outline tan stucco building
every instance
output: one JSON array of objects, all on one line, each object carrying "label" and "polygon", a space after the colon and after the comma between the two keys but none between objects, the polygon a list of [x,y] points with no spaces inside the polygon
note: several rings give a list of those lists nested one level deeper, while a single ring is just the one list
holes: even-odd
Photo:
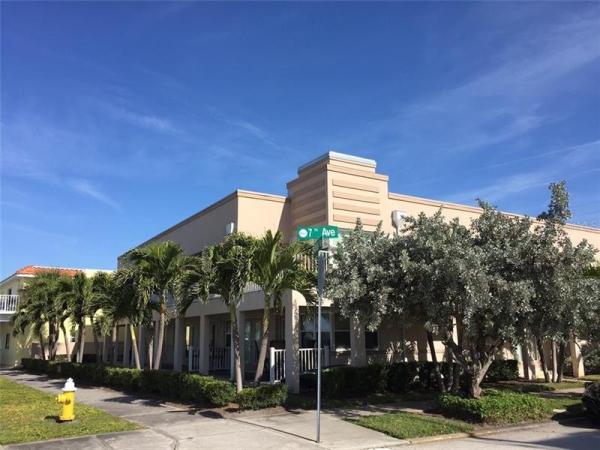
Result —
[{"label": "tan stucco building", "polygon": [[[343,229],[352,229],[359,217],[367,230],[373,230],[381,221],[384,232],[395,233],[393,216],[416,215],[421,212],[431,215],[441,208],[446,219],[457,218],[466,225],[480,214],[480,208],[388,192],[388,175],[377,173],[376,161],[334,152],[329,152],[300,167],[296,178],[287,184],[287,196],[238,190],[141,244],[170,240],[179,243],[187,254],[197,253],[206,246],[220,242],[229,232],[236,231],[260,236],[267,230],[280,230],[289,240],[294,239],[298,225],[336,225]],[[167,329],[164,357],[164,365],[208,373],[228,372],[231,366],[230,325],[226,308],[217,297],[204,304],[194,302],[184,317],[173,318]],[[420,324],[399,324],[395,318],[386,319],[377,332],[369,333],[337,314],[327,302],[324,314],[324,345],[328,347],[324,355],[326,363],[364,365],[369,361],[398,359],[403,348],[407,353],[408,359],[429,360],[425,330]],[[307,314],[305,298],[295,292],[287,292],[283,312],[273,314],[270,360],[272,380],[284,379],[293,391],[298,390],[299,374],[314,367],[315,357],[314,317]],[[245,343],[243,367],[250,372],[256,364],[263,296],[258,287],[250,285],[241,304],[239,320]],[[600,229],[568,224],[565,229],[575,243],[585,239],[600,249]],[[540,377],[535,350],[514,355],[508,349],[505,356],[527,361],[521,365],[522,373],[530,377]],[[119,354],[114,359],[131,364],[131,352],[128,334],[124,326],[119,329]],[[575,371],[581,373],[582,363],[572,345]],[[439,359],[444,359],[444,346],[438,341],[436,346]],[[140,330],[140,341],[148,338],[148,330]]]},{"label": "tan stucco building", "polygon": [[[0,367],[9,367],[19,365],[22,357],[41,357],[39,338],[28,328],[24,334],[13,336],[13,327],[11,320],[21,300],[22,290],[32,278],[43,272],[56,271],[65,276],[73,276],[78,273],[83,273],[87,276],[91,276],[100,271],[99,269],[89,269],[54,267],[34,265],[29,265],[20,269],[0,282]],[[61,331],[57,348],[57,355],[66,355],[65,337]],[[71,325],[67,323],[67,330],[69,341],[74,342],[75,336],[70,334]],[[88,342],[86,351],[92,353],[91,343]],[[47,328],[45,332],[47,344]],[[86,336],[89,341],[92,337]],[[101,270],[105,272],[111,271]]]}]

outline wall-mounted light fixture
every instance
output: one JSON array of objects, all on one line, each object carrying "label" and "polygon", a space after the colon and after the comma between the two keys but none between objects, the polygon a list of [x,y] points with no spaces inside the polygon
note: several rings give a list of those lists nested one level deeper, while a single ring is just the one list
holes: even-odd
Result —
[{"label": "wall-mounted light fixture", "polygon": [[235,223],[233,222],[229,222],[225,227],[225,235],[227,236],[233,234],[235,230]]},{"label": "wall-mounted light fixture", "polygon": [[393,211],[392,212],[392,221],[395,228],[397,235],[399,232],[399,230],[408,214],[400,210],[395,210]]}]

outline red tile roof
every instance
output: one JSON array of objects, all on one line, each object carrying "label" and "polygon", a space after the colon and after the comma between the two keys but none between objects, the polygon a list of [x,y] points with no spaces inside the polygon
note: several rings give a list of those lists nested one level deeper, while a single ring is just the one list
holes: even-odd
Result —
[{"label": "red tile roof", "polygon": [[72,268],[51,267],[45,266],[39,266],[29,265],[20,269],[15,272],[16,274],[25,275],[35,275],[46,272],[53,271],[58,271],[61,275],[72,276],[76,275],[78,273],[82,272],[81,270]]}]

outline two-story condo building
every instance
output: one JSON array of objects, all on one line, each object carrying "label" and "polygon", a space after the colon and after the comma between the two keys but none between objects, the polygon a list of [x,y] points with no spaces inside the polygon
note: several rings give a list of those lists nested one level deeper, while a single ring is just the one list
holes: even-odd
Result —
[{"label": "two-story condo building", "polygon": [[[98,269],[83,269],[29,265],[20,269],[0,282],[0,367],[8,367],[18,365],[23,357],[41,357],[41,351],[38,337],[30,329],[24,334],[13,336],[13,328],[11,320],[21,300],[22,290],[32,278],[41,273],[51,271],[56,271],[62,275],[71,277],[80,272],[90,276],[99,271]],[[66,355],[65,338],[60,332],[56,355]],[[93,353],[91,342],[83,349],[88,353]],[[91,341],[91,333],[86,329],[88,341]],[[68,339],[74,343],[75,337],[69,334]],[[68,334],[71,327],[67,325]]]},{"label": "two-story condo building", "polygon": [[[287,196],[238,190],[141,244],[171,240],[181,245],[187,254],[199,253],[205,246],[217,243],[233,230],[261,237],[266,230],[279,230],[290,240],[294,239],[297,225],[335,225],[343,229],[352,229],[359,217],[367,230],[373,230],[381,221],[384,232],[395,233],[402,215],[433,214],[441,208],[446,219],[456,218],[467,225],[482,212],[479,208],[393,193],[388,191],[388,176],[377,172],[375,160],[329,152],[299,168],[297,177],[287,184]],[[386,318],[376,332],[368,332],[340,315],[326,301],[323,316],[324,361],[326,365],[343,364],[363,365],[373,361],[395,361],[403,352],[409,360],[426,360],[431,358],[427,348],[426,332],[421,324],[402,323],[395,317]],[[230,373],[231,363],[229,318],[227,309],[217,296],[206,303],[194,302],[184,317],[173,317],[167,328],[163,362],[165,367],[210,373]],[[298,390],[300,373],[314,369],[316,357],[315,316],[308,311],[305,299],[298,292],[289,292],[285,295],[283,312],[273,312],[269,360],[271,381],[284,380],[294,392]],[[261,329],[263,294],[256,286],[249,285],[240,306],[239,326],[244,338],[243,367],[251,374],[256,365]],[[529,377],[540,377],[537,350],[523,348],[513,355],[507,348],[506,357],[518,358],[522,375]],[[575,243],[585,239],[600,249],[600,229],[568,224],[565,229]],[[118,332],[119,354],[115,359],[131,365],[130,337],[123,325]],[[584,369],[576,345],[570,345],[575,374],[581,374]],[[444,346],[438,341],[436,345],[439,360],[444,359]],[[149,330],[140,330],[140,341],[148,339]],[[145,349],[142,345],[142,358],[146,360]]]}]

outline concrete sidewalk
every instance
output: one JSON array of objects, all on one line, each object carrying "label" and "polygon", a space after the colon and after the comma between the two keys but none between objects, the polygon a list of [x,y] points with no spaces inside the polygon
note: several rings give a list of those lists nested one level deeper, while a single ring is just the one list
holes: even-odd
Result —
[{"label": "concrete sidewalk", "polygon": [[[133,422],[140,423],[148,428],[138,431],[8,446],[5,449],[34,449],[38,450],[79,449],[129,449],[133,450],[154,449],[158,450],[165,449],[294,449],[305,448],[350,449],[384,448],[400,445],[406,442],[371,430],[351,424],[335,413],[323,413],[321,425],[321,444],[314,443],[315,423],[315,411],[293,411],[271,410],[243,413],[231,412],[221,409],[196,409],[192,407],[142,398],[105,388],[78,386],[77,400]],[[44,376],[29,374],[14,370],[2,370],[0,374],[10,379],[47,392],[56,393],[62,388],[65,379],[49,379]]]}]

